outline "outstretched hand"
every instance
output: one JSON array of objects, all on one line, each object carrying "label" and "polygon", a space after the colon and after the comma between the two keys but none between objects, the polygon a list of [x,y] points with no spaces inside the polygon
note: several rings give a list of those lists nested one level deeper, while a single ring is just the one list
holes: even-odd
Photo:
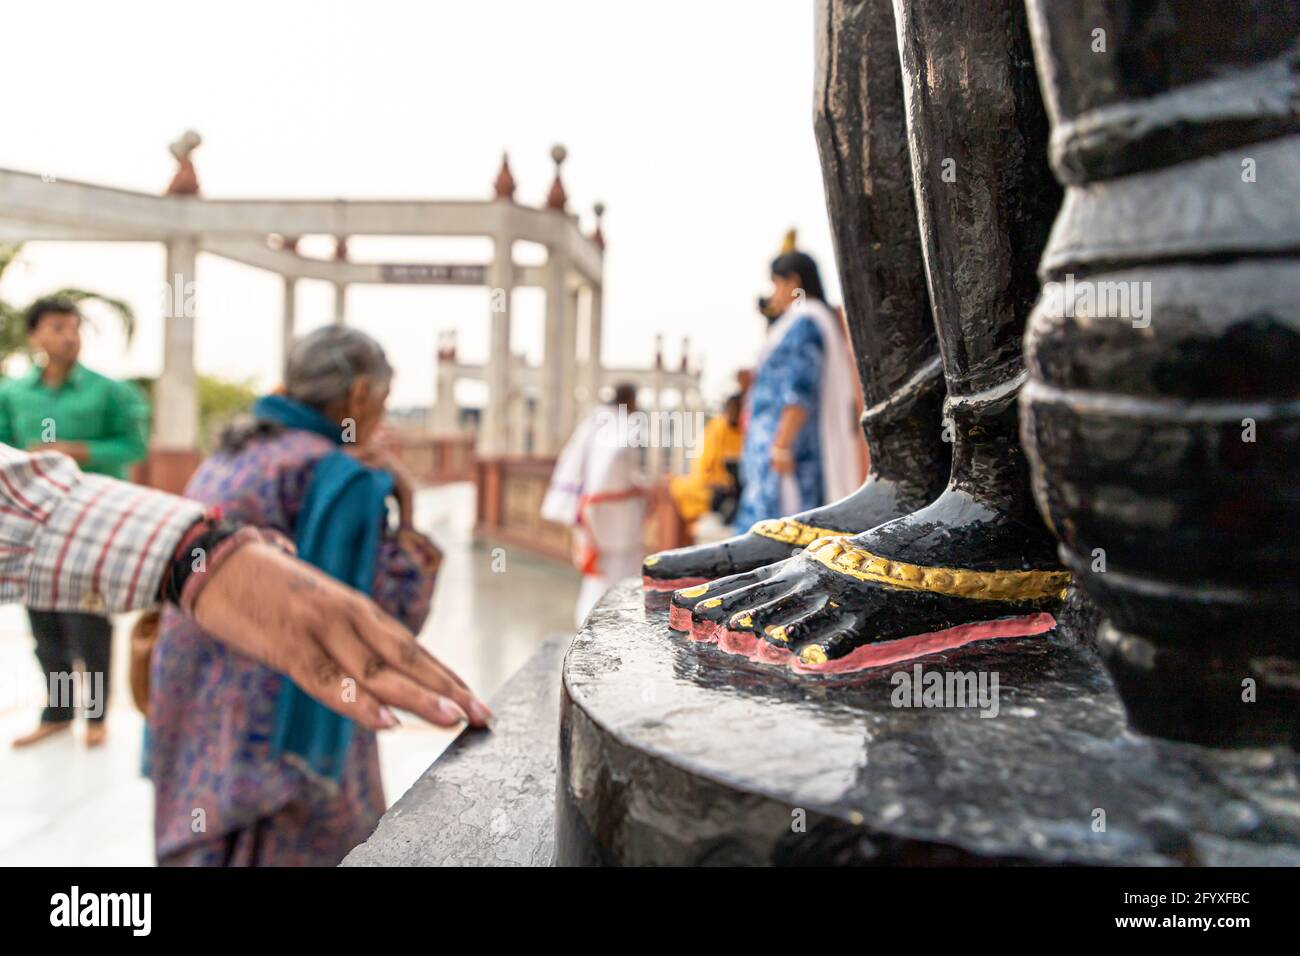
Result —
[{"label": "outstretched hand", "polygon": [[204,630],[233,648],[289,676],[303,691],[326,706],[372,730],[391,728],[398,723],[389,706],[404,709],[440,726],[452,727],[464,721],[475,727],[487,726],[492,714],[459,677],[420,646],[410,632],[361,594],[270,545],[255,543],[240,548],[218,569],[199,595],[193,614]]}]

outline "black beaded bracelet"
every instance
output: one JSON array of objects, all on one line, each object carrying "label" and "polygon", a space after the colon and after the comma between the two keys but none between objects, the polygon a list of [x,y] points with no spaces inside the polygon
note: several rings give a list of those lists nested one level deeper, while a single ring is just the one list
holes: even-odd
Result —
[{"label": "black beaded bracelet", "polygon": [[219,544],[245,527],[243,523],[222,517],[214,520],[206,518],[197,523],[183,536],[163,578],[160,594],[161,600],[180,606],[180,599],[186,583],[196,570],[195,562],[199,557],[213,553]]}]

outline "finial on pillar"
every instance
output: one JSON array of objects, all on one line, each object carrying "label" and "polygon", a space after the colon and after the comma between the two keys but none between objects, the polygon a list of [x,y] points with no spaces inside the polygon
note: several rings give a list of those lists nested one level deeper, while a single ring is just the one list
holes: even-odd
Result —
[{"label": "finial on pillar", "polygon": [[688,360],[690,344],[690,340],[689,336],[684,336],[682,340],[680,362],[680,371],[685,372],[689,372],[689,360]]},{"label": "finial on pillar", "polygon": [[602,250],[605,248],[605,241],[602,230],[602,222],[605,211],[605,206],[603,202],[597,201],[593,206],[593,211],[596,219],[594,231],[591,236],[592,241]]},{"label": "finial on pillar", "polygon": [[663,337],[662,333],[657,333],[655,337],[655,369],[661,369],[664,367],[663,356]]},{"label": "finial on pillar", "polygon": [[513,201],[516,186],[508,160],[508,154],[503,151],[501,165],[494,184],[495,196],[497,200]]},{"label": "finial on pillar", "polygon": [[346,237],[336,237],[336,245],[333,258],[337,261],[347,261],[348,257],[348,246]]},{"label": "finial on pillar", "polygon": [[190,157],[192,153],[202,142],[201,136],[193,130],[188,130],[176,141],[168,147],[178,163],[178,168],[166,191],[166,195],[185,196],[195,196],[199,194],[199,185],[194,165]]},{"label": "finial on pillar", "polygon": [[557,144],[551,149],[551,156],[555,164],[555,176],[547,198],[546,208],[564,213],[567,202],[567,196],[561,178],[561,167],[567,156],[567,151],[563,145]]}]

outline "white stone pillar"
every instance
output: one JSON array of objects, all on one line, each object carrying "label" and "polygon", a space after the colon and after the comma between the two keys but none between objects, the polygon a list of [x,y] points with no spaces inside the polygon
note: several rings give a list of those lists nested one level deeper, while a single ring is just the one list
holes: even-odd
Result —
[{"label": "white stone pillar", "polygon": [[551,246],[546,267],[546,304],[543,359],[540,377],[540,392],[535,423],[534,453],[543,456],[556,455],[568,435],[562,432],[562,417],[565,361],[562,355],[565,343],[566,279],[566,258],[562,250]]},{"label": "white stone pillar", "polygon": [[497,237],[488,281],[490,320],[489,351],[485,371],[488,396],[479,437],[479,453],[486,455],[502,455],[510,450],[510,405],[512,355],[510,349],[512,294],[515,280],[512,254],[513,240],[507,235]]},{"label": "white stone pillar", "polygon": [[664,411],[663,400],[664,385],[662,368],[658,366],[654,370],[652,380],[652,415],[656,421],[651,426],[648,438],[650,442],[647,458],[650,474],[657,480],[664,472],[665,451],[663,444],[668,432],[664,418],[660,413]]},{"label": "white stone pillar", "polygon": [[509,418],[508,440],[507,453],[515,455],[524,455],[528,453],[527,438],[530,425],[528,410],[527,397],[522,388],[515,388],[509,398],[508,414]]},{"label": "white stone pillar", "polygon": [[564,343],[560,354],[563,360],[561,409],[561,430],[562,442],[572,433],[577,423],[577,400],[576,391],[579,380],[578,357],[578,321],[580,287],[566,288],[564,300]]},{"label": "white stone pillar", "polygon": [[448,356],[440,351],[437,366],[436,397],[433,412],[433,432],[437,435],[451,435],[459,432],[458,411],[455,400],[456,362],[454,354]]},{"label": "white stone pillar", "polygon": [[197,238],[192,236],[179,236],[168,239],[166,256],[167,280],[172,292],[164,318],[162,370],[156,385],[154,446],[170,450],[190,450],[198,448],[198,416],[197,385],[194,361],[194,340]]},{"label": "white stone pillar", "polygon": [[[693,423],[686,420],[690,414],[685,389],[685,382],[678,388],[678,399],[676,409],[678,413],[674,427],[673,444],[670,456],[671,463],[670,468],[673,474],[684,474],[687,470],[687,464],[685,440],[689,429],[693,429]],[[694,438],[694,431],[688,433]]]},{"label": "white stone pillar", "polygon": [[333,322],[337,325],[346,325],[346,302],[347,284],[342,282],[335,282],[334,287],[335,293]]},{"label": "white stone pillar", "polygon": [[282,366],[287,370],[288,358],[295,335],[296,315],[296,278],[285,275],[283,279],[282,347]]},{"label": "white stone pillar", "polygon": [[600,402],[600,390],[604,384],[602,359],[603,305],[603,295],[601,286],[597,284],[589,287],[589,315],[587,351],[588,358],[585,377],[588,405],[593,406]]}]

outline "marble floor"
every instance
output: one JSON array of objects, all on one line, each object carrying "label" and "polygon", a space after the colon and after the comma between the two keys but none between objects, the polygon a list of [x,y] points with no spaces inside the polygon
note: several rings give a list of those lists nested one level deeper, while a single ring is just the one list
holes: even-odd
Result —
[{"label": "marble floor", "polygon": [[[42,685],[23,608],[0,606],[0,865],[152,865],[152,784],[138,773],[143,719],[131,703],[125,680],[128,618],[117,621],[108,744],[91,752],[84,747],[81,728],[28,749],[12,751],[8,741],[31,728],[40,713]],[[499,554],[473,538],[474,491],[468,483],[423,490],[418,496],[418,525],[432,535],[446,553],[432,614],[420,636],[423,643],[487,699],[548,637],[571,631],[579,577],[568,567],[509,549]],[[379,737],[384,783],[389,804],[395,801],[452,740],[455,734],[407,718],[403,726]]]}]

